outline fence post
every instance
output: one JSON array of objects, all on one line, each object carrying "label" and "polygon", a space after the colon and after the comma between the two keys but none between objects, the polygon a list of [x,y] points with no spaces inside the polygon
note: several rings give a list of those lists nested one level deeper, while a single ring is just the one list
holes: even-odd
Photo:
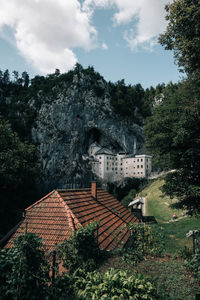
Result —
[{"label": "fence post", "polygon": [[195,232],[193,230],[193,236],[192,234],[193,240],[193,254],[195,254]]},{"label": "fence post", "polygon": [[54,285],[55,281],[55,274],[56,260],[56,251],[54,250],[52,254],[52,285]]}]

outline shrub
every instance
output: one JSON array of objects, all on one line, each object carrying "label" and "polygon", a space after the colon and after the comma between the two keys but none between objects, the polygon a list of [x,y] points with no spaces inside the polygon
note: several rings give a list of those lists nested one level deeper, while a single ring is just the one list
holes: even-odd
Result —
[{"label": "shrub", "polygon": [[84,227],[81,228],[73,234],[69,240],[65,240],[62,244],[58,246],[58,254],[59,258],[63,261],[63,266],[68,269],[71,273],[75,271],[78,267],[81,267],[90,271],[95,269],[96,265],[100,255],[100,251],[98,245],[97,239],[95,237],[95,232],[97,228],[97,223],[91,223]]},{"label": "shrub", "polygon": [[164,237],[161,229],[156,226],[158,225],[148,226],[141,225],[139,224],[132,223],[128,225],[128,229],[130,230],[131,234],[130,238],[126,247],[125,247],[121,250],[120,251],[122,255],[123,260],[127,263],[132,264],[130,265],[135,265],[142,260],[143,260],[145,255],[148,255],[161,256],[165,248],[164,245]]},{"label": "shrub", "polygon": [[4,287],[0,288],[1,294],[1,299],[42,299],[46,296],[48,287],[49,275],[49,270],[47,262],[45,259],[43,245],[40,238],[31,233],[27,233],[26,235],[19,236],[15,243],[14,248],[7,250],[2,250],[0,253],[0,269],[1,277]]},{"label": "shrub", "polygon": [[104,274],[95,271],[90,273],[86,273],[82,270],[78,269],[74,275],[74,281],[75,279],[74,288],[79,300],[80,299],[85,300],[91,299],[96,300],[132,300],[143,299],[152,300],[156,299],[155,296],[155,290],[152,284],[143,277],[142,275],[138,274],[128,277],[127,271],[119,271],[112,269],[109,270]]},{"label": "shrub", "polygon": [[191,258],[186,259],[184,264],[185,264],[186,267],[192,272],[194,276],[199,282],[200,284],[200,249],[198,249],[195,254],[191,256]]}]

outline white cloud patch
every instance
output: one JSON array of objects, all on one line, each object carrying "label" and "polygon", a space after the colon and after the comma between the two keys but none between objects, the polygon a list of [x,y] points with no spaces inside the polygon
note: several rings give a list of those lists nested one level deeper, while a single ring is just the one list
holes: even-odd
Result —
[{"label": "white cloud patch", "polygon": [[108,48],[107,44],[106,43],[102,43],[102,48],[103,50],[107,50]]},{"label": "white cloud patch", "polygon": [[99,7],[107,9],[109,8],[113,8],[117,9],[117,12],[113,14],[113,21],[116,26],[130,23],[130,29],[124,32],[124,38],[127,43],[132,51],[136,50],[140,46],[147,50],[152,50],[152,48],[156,43],[157,38],[160,33],[164,31],[166,27],[165,14],[166,13],[164,8],[167,3],[172,2],[172,0],[107,0],[85,0],[84,5],[85,10],[90,12],[91,16],[95,8]]},{"label": "white cloud patch", "polygon": [[90,14],[83,10],[78,0],[8,0],[10,1],[0,0],[0,35],[5,38],[5,33],[4,28],[8,27],[12,29],[16,45],[20,53],[24,56],[26,60],[34,65],[41,73],[49,73],[58,68],[62,71],[66,71],[73,67],[77,60],[76,56],[73,51],[73,49],[79,47],[88,51],[95,48],[97,45],[97,31],[91,24]]}]

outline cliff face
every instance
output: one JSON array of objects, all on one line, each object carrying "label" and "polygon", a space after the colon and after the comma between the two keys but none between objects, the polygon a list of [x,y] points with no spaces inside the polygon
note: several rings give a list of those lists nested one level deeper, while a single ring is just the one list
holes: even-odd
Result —
[{"label": "cliff face", "polygon": [[[93,179],[88,158],[87,158],[89,146],[96,141],[102,146],[105,146],[114,151],[124,150],[130,153],[133,152],[134,139],[137,138],[137,146],[141,145],[144,141],[140,127],[127,119],[123,119],[114,113],[110,101],[110,96],[108,90],[108,84],[102,79],[97,80],[95,84],[95,89],[91,87],[91,80],[89,75],[87,76],[80,71],[78,74],[74,74],[70,84],[63,81],[61,85],[55,86],[48,93],[38,92],[42,104],[37,113],[35,121],[32,130],[32,136],[33,140],[37,146],[39,158],[42,165],[43,179],[46,190],[54,188],[61,188],[66,187],[66,183],[71,184],[75,183],[81,185],[86,184]],[[35,106],[34,99],[28,102],[30,106]]]}]

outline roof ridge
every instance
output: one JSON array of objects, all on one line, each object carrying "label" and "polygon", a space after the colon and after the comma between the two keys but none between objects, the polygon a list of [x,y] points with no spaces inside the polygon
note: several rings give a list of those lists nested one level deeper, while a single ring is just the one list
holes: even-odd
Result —
[{"label": "roof ridge", "polygon": [[73,223],[69,225],[72,225],[73,231],[75,231],[75,228],[72,220],[71,219],[72,218],[76,221],[78,225],[82,227],[82,225],[78,219],[67,204],[65,200],[64,202],[64,200],[59,193],[57,189],[56,192],[57,196],[58,194],[59,199],[61,199],[61,200],[64,204],[64,206],[67,212],[67,213],[69,217],[69,213],[70,215],[70,221]]},{"label": "roof ridge", "polygon": [[47,198],[56,191],[54,190],[52,191],[45,196],[40,199],[25,209],[25,211],[26,211],[32,208],[33,207]]}]

